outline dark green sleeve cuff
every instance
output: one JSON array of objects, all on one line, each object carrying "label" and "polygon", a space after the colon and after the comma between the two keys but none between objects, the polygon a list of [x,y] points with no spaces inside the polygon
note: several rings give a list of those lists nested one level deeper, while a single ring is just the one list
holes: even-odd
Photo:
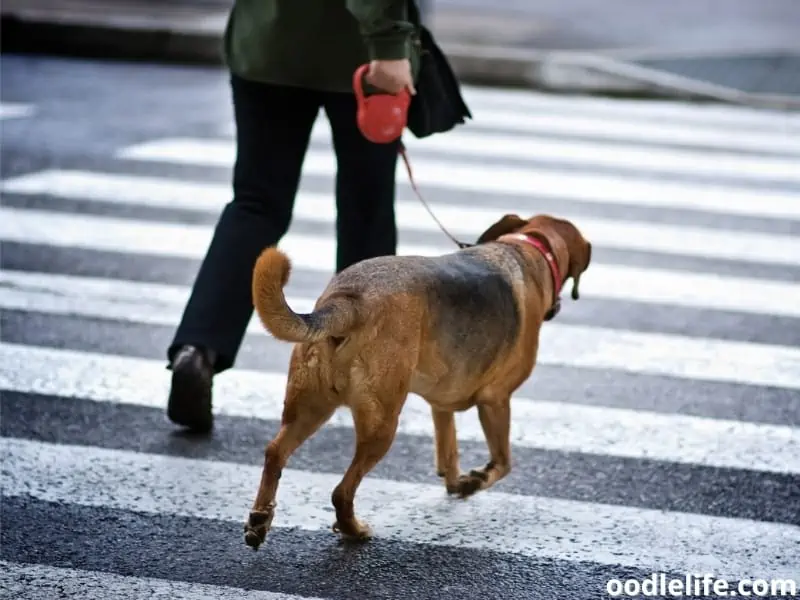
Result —
[{"label": "dark green sleeve cuff", "polygon": [[367,38],[366,42],[370,60],[396,60],[410,58],[410,36],[399,36],[388,38]]}]

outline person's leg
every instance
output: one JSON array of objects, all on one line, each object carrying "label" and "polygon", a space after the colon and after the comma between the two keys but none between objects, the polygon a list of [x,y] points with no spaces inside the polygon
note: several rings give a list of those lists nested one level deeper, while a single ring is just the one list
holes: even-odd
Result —
[{"label": "person's leg", "polygon": [[181,320],[167,354],[172,372],[172,388],[168,402],[168,417],[175,422],[197,430],[208,430],[212,426],[211,409],[211,376],[232,366],[252,314],[251,283],[253,263],[264,247],[277,243],[288,229],[303,162],[313,124],[319,112],[321,96],[315,91],[256,83],[232,76],[231,80],[237,139],[236,158],[233,170],[233,198],[223,209]]},{"label": "person's leg", "polygon": [[399,142],[378,144],[368,141],[357,128],[355,97],[351,94],[330,93],[325,95],[324,106],[331,125],[334,148],[338,167],[336,179],[337,230],[337,272],[361,260],[378,256],[396,254],[397,236],[394,205],[395,197],[395,173],[398,156]]}]

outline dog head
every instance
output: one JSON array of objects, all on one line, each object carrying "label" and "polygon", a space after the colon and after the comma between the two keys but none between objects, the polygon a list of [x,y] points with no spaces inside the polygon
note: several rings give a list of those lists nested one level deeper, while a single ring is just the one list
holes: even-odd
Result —
[{"label": "dog head", "polygon": [[479,237],[477,244],[493,241],[506,234],[513,233],[520,233],[538,238],[547,245],[555,257],[563,275],[562,286],[570,276],[573,281],[571,296],[574,300],[579,300],[579,284],[581,275],[585,272],[591,262],[592,245],[570,221],[553,217],[549,215],[537,215],[526,220],[515,214],[507,214],[491,226]]}]

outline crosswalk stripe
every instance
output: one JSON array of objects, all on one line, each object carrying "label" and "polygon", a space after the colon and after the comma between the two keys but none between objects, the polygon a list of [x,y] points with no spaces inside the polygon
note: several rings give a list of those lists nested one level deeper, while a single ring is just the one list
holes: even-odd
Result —
[{"label": "crosswalk stripe", "polygon": [[740,131],[732,132],[727,128],[709,128],[698,125],[682,125],[658,122],[634,122],[622,116],[603,118],[588,117],[577,115],[558,115],[529,113],[523,114],[506,111],[483,112],[464,127],[474,129],[498,129],[527,134],[570,137],[579,139],[589,137],[610,141],[622,141],[718,151],[738,151],[748,153],[780,153],[791,157],[800,154],[800,142],[797,138],[797,126],[793,131],[779,132],[760,132]]},{"label": "crosswalk stripe", "polygon": [[[595,218],[576,214],[558,213],[559,217],[573,221],[596,247],[750,262],[800,266],[800,237],[786,235],[720,230],[709,228]],[[0,189],[5,193],[39,195],[95,201],[110,204],[131,204],[163,208],[197,210],[218,212],[231,196],[230,185],[161,177],[53,169],[9,178],[0,182]],[[430,203],[437,216],[453,234],[473,241],[504,213],[528,214],[525,208],[508,206],[488,208]],[[301,191],[296,198],[293,219],[332,225],[337,215],[332,195]],[[437,225],[417,200],[396,202],[397,225],[403,231],[440,232]]]},{"label": "crosswalk stripe", "polygon": [[[516,397],[512,401],[511,444],[521,447],[708,466],[800,475],[800,428],[608,407],[601,407]],[[163,361],[0,343],[0,356],[6,368],[0,375],[0,390],[57,396],[66,400],[74,396],[100,402],[163,409],[169,386],[169,372],[165,370]],[[286,373],[237,369],[215,379],[214,412],[220,415],[281,421]],[[421,397],[411,394],[402,412],[398,434],[433,437],[429,406]],[[458,440],[483,443],[485,438],[475,412],[456,414]],[[329,426],[352,428],[352,418],[347,410],[341,408],[329,422]]]},{"label": "crosswalk stripe", "polygon": [[35,112],[35,108],[33,105],[21,103],[16,103],[0,102],[0,120],[14,119],[21,118],[26,118],[32,116]]},{"label": "crosswalk stripe", "polygon": [[[447,498],[443,486],[399,482],[367,476],[358,490],[356,512],[372,526],[376,538],[439,546],[489,550],[511,555],[620,566],[646,567],[675,572],[713,572],[718,577],[789,577],[798,573],[785,550],[800,544],[800,527],[789,525],[508,494],[490,490],[463,501]],[[3,438],[0,444],[5,460],[0,476],[5,496],[29,496],[45,501],[134,511],[142,513],[242,522],[248,512],[260,475],[261,467],[131,452]],[[333,517],[330,507],[330,494],[342,475],[285,469],[282,473],[273,528],[298,528],[304,531],[330,531]]]},{"label": "crosswalk stripe", "polygon": [[[467,128],[449,132],[447,136],[434,136],[420,140],[412,136],[405,142],[410,151],[423,150],[439,152],[445,155],[458,155],[521,161],[556,161],[585,168],[639,169],[673,175],[701,176],[770,182],[800,183],[800,156],[782,157],[745,155],[728,152],[710,152],[698,150],[656,148],[632,144],[615,144],[551,140],[532,136],[472,132]],[[312,140],[330,144],[332,140],[329,124],[319,119],[312,131]]]},{"label": "crosswalk stripe", "polygon": [[652,121],[674,125],[680,123],[701,126],[731,129],[744,128],[757,128],[761,130],[776,130],[786,134],[800,127],[800,116],[794,111],[759,110],[722,104],[700,104],[669,100],[662,101],[649,99],[645,102],[634,99],[555,95],[524,90],[488,88],[468,86],[462,89],[465,97],[479,117],[489,111],[519,114],[536,114],[541,111],[550,112],[566,116],[592,117],[602,120],[617,118],[627,122]]},{"label": "crosswalk stripe", "polygon": [[0,587],[16,600],[41,600],[45,598],[101,598],[105,600],[140,600],[144,598],[154,598],[192,600],[321,600],[317,598],[299,596],[281,593],[196,583],[189,583],[155,578],[126,576],[103,572],[32,564],[16,563],[0,559]]},{"label": "crosswalk stripe", "polygon": [[[157,325],[175,325],[189,296],[190,288],[183,286],[156,283],[23,271],[0,270],[0,308],[14,310],[34,311],[51,314],[102,318]],[[289,295],[287,299],[292,307],[299,312],[311,312],[316,298]],[[254,318],[248,329],[250,333],[263,334],[263,329]]]},{"label": "crosswalk stripe", "polygon": [[[772,314],[790,317],[800,317],[800,283],[729,277],[714,274],[606,264],[595,262],[580,280],[583,297],[717,310],[737,311],[750,314]],[[81,248],[114,252],[199,259],[204,256],[212,235],[211,227],[183,224],[152,223],[98,216],[58,214],[51,212],[0,207],[0,238],[4,241]],[[295,267],[320,274],[320,286],[334,272],[335,240],[290,232],[279,244],[289,255]],[[413,245],[401,243],[399,249],[400,254],[432,256],[454,250],[446,247]]]},{"label": "crosswalk stripe", "polygon": [[[629,143],[699,151],[744,153],[752,156],[758,153],[795,157],[800,154],[800,124],[796,117],[775,118],[762,121],[756,120],[719,119],[718,123],[712,124],[696,115],[692,118],[684,115],[671,122],[669,118],[643,113],[641,120],[621,111],[589,111],[584,113],[567,111],[560,107],[547,106],[545,111],[524,108],[516,105],[482,103],[473,109],[473,120],[446,135],[452,141],[454,132],[487,133],[503,132],[582,141],[589,139],[614,143]],[[218,133],[228,137],[234,134],[234,127],[229,124],[220,129]],[[412,141],[415,137],[409,133],[405,139]],[[321,113],[321,122],[326,117]],[[739,125],[749,127],[742,130]]]},{"label": "crosswalk stripe", "polygon": [[[604,175],[535,167],[476,164],[472,165],[426,157],[413,163],[414,177],[420,185],[440,186],[447,189],[515,196],[546,196],[597,204],[631,205],[701,211],[731,215],[800,219],[800,204],[795,193],[766,190],[754,190],[728,185],[689,183],[665,180],[644,180],[614,175]],[[168,138],[133,145],[119,151],[116,157],[131,160],[216,167],[232,167],[236,148],[231,141],[222,139]],[[336,159],[330,151],[308,150],[302,167],[305,175],[333,177],[337,170]],[[401,161],[397,166],[398,183],[405,184],[408,179]]]},{"label": "crosswalk stripe", "polygon": [[[0,270],[0,306],[7,309],[27,310],[66,315],[100,316],[111,319],[129,319],[137,322],[159,324],[175,324],[175,316],[189,298],[189,288],[177,285],[25,271]],[[653,295],[653,303],[692,307],[692,301],[686,302],[685,293],[678,285],[690,283],[684,279],[674,285],[665,286],[662,295],[659,286],[647,287]],[[297,312],[310,312],[316,300],[308,290],[298,290],[291,280],[287,289],[289,303]],[[763,282],[758,289],[767,297],[791,297],[792,293],[797,294],[798,285],[767,282]],[[736,298],[737,285],[743,290],[752,282],[734,279],[729,284],[709,291],[711,297],[715,291],[723,298]],[[800,304],[791,305],[783,316],[800,318]],[[634,275],[629,283],[646,286],[649,282],[646,276],[638,279]],[[617,299],[627,301],[642,299],[627,297],[622,292]],[[688,287],[696,291],[703,284],[704,276],[698,274],[698,288]],[[253,323],[249,331],[256,332],[263,331],[259,325]],[[768,305],[763,314],[781,314],[770,311]],[[321,293],[322,285],[313,291]],[[617,283],[612,275],[607,280]],[[730,310],[735,310],[737,305],[729,305]],[[720,310],[726,307],[719,305],[715,309]]]},{"label": "crosswalk stripe", "polygon": [[[538,364],[609,370],[708,381],[723,381],[747,385],[760,385],[800,389],[800,348],[736,341],[697,338],[668,334],[635,332],[591,326],[550,323],[542,329]],[[136,284],[117,284],[111,281],[95,281],[38,276],[38,281],[3,271],[0,290],[0,307],[83,316],[173,326],[178,323],[189,289],[155,284],[143,285],[137,293]],[[315,300],[311,297],[289,297],[290,305],[300,310],[310,310]],[[253,316],[247,331],[255,335],[268,335]],[[13,286],[20,283],[27,286],[21,290]]]}]

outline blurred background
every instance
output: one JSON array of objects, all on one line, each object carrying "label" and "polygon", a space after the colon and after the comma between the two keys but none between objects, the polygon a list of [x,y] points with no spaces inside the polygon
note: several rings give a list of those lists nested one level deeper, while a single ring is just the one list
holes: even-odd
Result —
[{"label": "blurred background", "polygon": [[[796,96],[800,91],[800,3],[795,0],[564,0],[505,0],[493,4],[472,0],[420,0],[425,19],[465,81],[545,88],[552,90],[674,94],[697,92],[711,96],[730,90],[762,94]],[[174,57],[183,60],[214,60],[230,0],[5,0],[2,5],[4,50],[38,50],[154,58]]]}]

